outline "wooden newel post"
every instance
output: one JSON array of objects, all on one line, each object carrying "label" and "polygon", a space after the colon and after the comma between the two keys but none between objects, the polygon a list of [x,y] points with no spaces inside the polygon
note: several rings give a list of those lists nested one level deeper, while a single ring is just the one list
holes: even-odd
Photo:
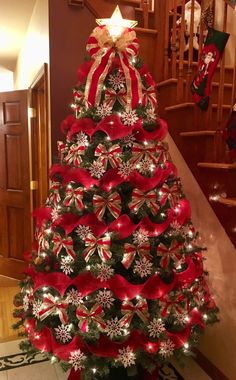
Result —
[{"label": "wooden newel post", "polygon": [[[168,45],[169,24],[168,20],[169,16],[169,0],[159,0],[155,2],[154,10],[155,24],[155,28],[158,32],[157,37],[157,43],[155,59],[155,63],[157,75],[157,82],[164,80],[166,75],[165,71],[168,67]],[[165,70],[165,64],[167,65]]]}]

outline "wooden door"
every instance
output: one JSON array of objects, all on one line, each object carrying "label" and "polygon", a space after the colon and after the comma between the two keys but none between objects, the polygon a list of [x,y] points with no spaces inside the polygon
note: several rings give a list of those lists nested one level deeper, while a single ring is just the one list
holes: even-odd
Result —
[{"label": "wooden door", "polygon": [[20,278],[25,265],[23,261],[23,252],[31,247],[31,214],[29,156],[28,127],[28,90],[22,90],[10,92],[0,93],[0,273],[15,278]]}]

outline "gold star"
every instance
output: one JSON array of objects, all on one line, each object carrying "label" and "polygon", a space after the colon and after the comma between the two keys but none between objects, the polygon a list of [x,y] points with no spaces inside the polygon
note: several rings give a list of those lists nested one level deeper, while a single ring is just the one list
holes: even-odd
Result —
[{"label": "gold star", "polygon": [[119,37],[124,30],[124,29],[129,28],[134,28],[137,24],[138,22],[134,20],[123,19],[119,6],[117,5],[111,17],[111,18],[100,19],[96,19],[97,24],[99,25],[103,25],[107,26],[108,29],[110,34],[113,39],[114,40]]}]

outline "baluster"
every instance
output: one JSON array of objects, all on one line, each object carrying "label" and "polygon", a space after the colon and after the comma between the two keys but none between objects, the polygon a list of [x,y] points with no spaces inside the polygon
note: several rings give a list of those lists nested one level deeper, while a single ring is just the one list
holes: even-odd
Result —
[{"label": "baluster", "polygon": [[148,28],[148,24],[149,12],[149,0],[141,0],[141,5],[143,16],[143,26],[146,30]]},{"label": "baluster", "polygon": [[184,80],[183,82],[184,68],[184,55],[185,35],[185,1],[183,0],[181,2],[182,8],[181,15],[181,19],[180,38],[179,59],[178,81],[177,86],[177,99],[179,103],[182,99],[183,101],[183,88]]},{"label": "baluster", "polygon": [[177,61],[176,63],[177,51],[176,41],[177,37],[177,24],[176,26],[177,18],[177,0],[174,0],[173,11],[173,25],[171,37],[171,65],[172,67],[171,72],[172,70],[171,77],[173,78],[177,78],[176,67]]},{"label": "baluster", "polygon": [[191,0],[191,8],[190,27],[189,42],[188,61],[187,74],[186,78],[185,97],[186,101],[190,98],[191,98],[190,86],[191,82],[193,57],[193,41],[194,21],[194,0]]},{"label": "baluster", "polygon": [[[169,29],[169,8],[168,10],[169,2],[167,1],[165,1],[164,9],[165,21],[164,43],[164,80],[168,79],[169,75],[169,54],[168,56],[169,50],[169,40],[170,36]],[[159,32],[161,32],[160,30]]]}]

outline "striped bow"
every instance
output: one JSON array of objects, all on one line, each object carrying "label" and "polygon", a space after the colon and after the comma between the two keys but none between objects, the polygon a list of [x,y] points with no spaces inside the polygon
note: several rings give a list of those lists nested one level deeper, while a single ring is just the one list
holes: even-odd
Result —
[{"label": "striped bow", "polygon": [[96,303],[89,311],[85,305],[80,304],[76,311],[76,315],[79,320],[79,326],[83,334],[84,333],[88,331],[89,324],[93,321],[96,322],[100,329],[104,329],[106,325],[103,320],[102,318],[104,314],[102,307]]},{"label": "striped bow", "polygon": [[82,91],[74,89],[73,92],[73,96],[75,101],[77,101],[81,103],[83,103],[84,99],[84,91]]},{"label": "striped bow", "polygon": [[137,253],[141,258],[146,257],[144,258],[149,258],[151,257],[150,252],[150,243],[148,242],[143,243],[138,245],[127,243],[124,244],[124,253],[122,261],[123,266],[127,269],[129,269]]},{"label": "striped bow", "polygon": [[57,257],[63,248],[66,252],[74,261],[75,257],[75,253],[73,247],[73,241],[71,237],[62,237],[61,235],[57,234],[55,234],[53,238],[54,248],[54,252]]},{"label": "striped bow", "polygon": [[107,104],[112,108],[117,100],[124,108],[126,107],[127,97],[127,93],[125,87],[123,88],[121,88],[118,92],[116,91],[112,88],[107,88],[105,92],[105,100]]},{"label": "striped bow", "polygon": [[121,312],[125,316],[121,318],[120,322],[122,326],[127,327],[130,325],[131,321],[135,314],[146,324],[148,323],[148,316],[149,318],[148,309],[148,305],[146,300],[144,299],[140,299],[135,306],[131,301],[123,301],[121,307]]},{"label": "striped bow", "polygon": [[66,154],[66,147],[65,143],[61,141],[57,141],[57,148],[59,155],[59,159],[61,163],[63,159],[64,157],[65,152]]},{"label": "striped bow", "polygon": [[48,235],[45,229],[35,230],[35,237],[38,242],[39,253],[42,249],[42,251],[45,251],[49,249],[49,241],[47,239]]},{"label": "striped bow", "polygon": [[148,88],[143,87],[142,93],[143,91],[142,105],[146,107],[149,103],[151,104],[153,108],[155,108],[157,103],[156,92],[155,87],[153,86],[151,86]]},{"label": "striped bow", "polygon": [[107,168],[108,161],[113,168],[118,167],[121,161],[121,159],[119,156],[122,152],[121,147],[117,144],[116,144],[112,146],[107,150],[105,146],[102,144],[100,144],[96,147],[95,152],[95,156],[99,157],[99,159],[102,163],[105,169]]},{"label": "striped bow", "polygon": [[181,253],[181,249],[184,245],[173,240],[170,246],[171,247],[167,247],[163,244],[162,243],[158,245],[157,250],[157,256],[161,256],[160,265],[164,268],[168,267],[170,263],[171,259],[174,263],[176,269],[182,262],[183,258],[183,254]]},{"label": "striped bow", "polygon": [[76,166],[80,166],[81,160],[82,162],[81,155],[85,155],[85,146],[83,145],[72,144],[70,148],[67,155],[66,154],[65,160],[68,165],[72,164]]},{"label": "striped bow", "polygon": [[167,296],[160,299],[161,313],[162,316],[165,317],[170,313],[178,314],[182,314],[187,311],[188,308],[187,305],[185,296],[181,293],[179,293],[174,296],[171,297]]},{"label": "striped bow", "polygon": [[118,192],[115,192],[111,194],[106,198],[102,198],[104,197],[95,194],[93,197],[93,204],[96,216],[101,220],[105,212],[106,208],[108,208],[109,212],[115,217],[113,218],[118,218],[121,212],[121,198]]},{"label": "striped bow", "polygon": [[105,261],[109,260],[112,256],[112,254],[110,250],[111,242],[110,236],[108,235],[98,238],[96,238],[93,234],[89,233],[86,237],[85,240],[85,244],[87,248],[83,251],[83,255],[86,262],[88,262],[91,256],[97,251],[101,260],[105,262]]},{"label": "striped bow", "polygon": [[175,208],[179,200],[180,194],[179,186],[175,183],[175,184],[171,186],[171,187],[166,184],[163,184],[163,185],[159,191],[158,193],[159,197],[159,201],[161,206],[164,206],[167,201],[168,200],[170,204],[171,208]]},{"label": "striped bow", "polygon": [[156,147],[157,149],[157,155],[158,153],[157,162],[160,164],[162,164],[166,162],[167,161],[171,161],[171,157],[168,149],[169,149],[167,144],[162,143],[158,143]]},{"label": "striped bow", "polygon": [[68,186],[67,184],[66,190],[64,202],[66,207],[71,207],[74,205],[78,211],[83,210],[84,206],[82,201],[83,197],[83,189],[82,187],[74,188],[69,184]]},{"label": "striped bow", "polygon": [[61,186],[62,185],[58,182],[53,182],[50,188],[48,197],[46,203],[51,203],[55,206],[58,205],[61,199],[60,197],[59,190]]},{"label": "striped bow", "polygon": [[147,205],[150,209],[153,215],[156,215],[159,209],[159,207],[156,202],[157,196],[156,197],[156,192],[153,190],[146,193],[143,192],[138,189],[135,188],[132,193],[132,199],[130,203],[129,202],[129,207],[132,212],[137,213],[142,206],[146,203]]},{"label": "striped bow", "polygon": [[132,156],[130,160],[133,164],[137,164],[144,158],[149,158],[155,165],[156,161],[156,156],[155,158],[156,149],[155,145],[151,143],[147,145],[143,145],[135,143],[134,142],[132,149]]},{"label": "striped bow", "polygon": [[66,324],[68,321],[68,317],[66,313],[66,311],[68,304],[64,302],[63,303],[61,299],[50,294],[47,294],[43,299],[43,303],[39,312],[39,319],[42,320],[53,314],[58,314],[59,317],[62,324]]}]

